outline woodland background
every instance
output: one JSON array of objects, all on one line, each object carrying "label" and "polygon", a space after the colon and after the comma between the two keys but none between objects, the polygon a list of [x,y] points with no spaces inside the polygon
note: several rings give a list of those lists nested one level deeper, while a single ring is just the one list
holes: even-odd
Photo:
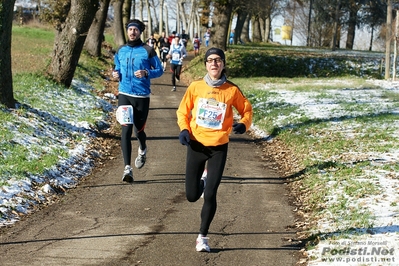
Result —
[{"label": "woodland background", "polygon": [[[396,39],[397,33],[395,20],[397,3],[392,0],[261,0],[246,1],[242,0],[180,0],[176,1],[166,0],[62,0],[58,1],[42,0],[21,1],[9,0],[1,0],[0,8],[0,103],[12,108],[15,104],[13,94],[11,62],[11,30],[13,23],[24,23],[30,19],[35,19],[44,24],[51,25],[56,32],[53,50],[45,75],[58,83],[70,87],[81,52],[85,50],[94,57],[101,57],[101,49],[104,38],[104,29],[111,26],[113,33],[113,42],[117,45],[125,44],[126,39],[124,25],[130,18],[136,17],[146,22],[147,30],[143,35],[143,40],[152,33],[169,32],[175,30],[179,33],[184,29],[191,37],[197,32],[201,36],[208,27],[212,31],[212,45],[227,50],[230,31],[235,30],[234,43],[273,43],[272,22],[276,17],[283,17],[285,26],[289,31],[287,35],[292,40],[293,32],[305,39],[307,47],[328,47],[332,50],[341,49],[353,49],[356,32],[361,28],[371,32],[368,49],[372,52],[374,39],[383,39],[386,43],[385,67],[390,70],[391,58],[391,45],[396,53]],[[344,47],[340,47],[342,39],[346,39]],[[390,78],[387,70],[385,78]]]}]

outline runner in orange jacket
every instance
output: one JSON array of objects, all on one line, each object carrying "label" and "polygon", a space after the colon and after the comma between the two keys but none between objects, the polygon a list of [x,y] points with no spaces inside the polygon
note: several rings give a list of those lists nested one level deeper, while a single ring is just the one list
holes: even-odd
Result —
[{"label": "runner in orange jacket", "polygon": [[[197,201],[203,192],[204,202],[201,213],[201,224],[196,243],[196,250],[210,252],[207,235],[211,223],[216,212],[216,196],[226,162],[229,138],[231,131],[237,134],[243,134],[251,126],[253,113],[251,104],[238,87],[227,79],[225,73],[225,53],[219,48],[210,48],[205,55],[206,76],[202,79],[191,83],[182,99],[177,112],[177,121],[181,131],[179,135],[180,143],[187,146],[186,172],[185,179],[186,196],[189,202]],[[237,110],[241,117],[239,121],[233,124],[233,107]]]}]

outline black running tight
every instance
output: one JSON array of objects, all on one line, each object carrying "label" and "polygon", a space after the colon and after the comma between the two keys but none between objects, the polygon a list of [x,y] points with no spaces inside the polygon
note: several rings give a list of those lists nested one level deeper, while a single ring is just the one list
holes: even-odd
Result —
[{"label": "black running tight", "polygon": [[196,141],[191,140],[190,147],[189,145],[187,150],[186,173],[185,182],[186,196],[188,201],[193,202],[197,201],[200,198],[203,191],[203,184],[201,181],[201,177],[207,161],[207,177],[206,186],[204,192],[204,202],[201,213],[201,217],[200,234],[206,236],[217,209],[217,191],[220,184],[226,161],[227,156],[228,144],[217,146],[207,147]]},{"label": "black running tight", "polygon": [[172,76],[172,85],[175,86],[176,86],[176,79],[180,80],[180,75],[182,67],[182,65],[175,64],[171,64],[170,66],[171,68],[172,74],[171,78]]},{"label": "black running tight", "polygon": [[140,98],[119,94],[118,97],[118,106],[123,105],[133,105],[133,116],[134,126],[133,124],[122,126],[121,141],[121,147],[125,165],[131,165],[131,157],[132,149],[131,138],[134,129],[134,133],[139,142],[140,149],[145,151],[146,147],[146,134],[144,131],[146,122],[148,115],[149,110],[150,98]]}]

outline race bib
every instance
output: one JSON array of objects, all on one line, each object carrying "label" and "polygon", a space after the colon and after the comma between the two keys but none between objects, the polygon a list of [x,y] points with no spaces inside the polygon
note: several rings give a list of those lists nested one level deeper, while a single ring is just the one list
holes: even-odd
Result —
[{"label": "race bib", "polygon": [[196,117],[197,117],[196,121],[197,125],[207,128],[216,129],[222,129],[222,125],[224,120],[227,107],[226,103],[216,101],[215,99],[211,99],[199,98],[198,105]]},{"label": "race bib", "polygon": [[173,52],[172,55],[172,61],[179,61],[180,59],[180,52]]},{"label": "race bib", "polygon": [[133,124],[133,110],[132,106],[128,105],[122,105],[118,107],[116,113],[116,118],[118,122],[122,125],[131,124]]}]

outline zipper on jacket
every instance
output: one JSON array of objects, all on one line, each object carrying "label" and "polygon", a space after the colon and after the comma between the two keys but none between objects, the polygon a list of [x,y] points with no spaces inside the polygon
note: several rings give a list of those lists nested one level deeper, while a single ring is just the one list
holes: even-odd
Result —
[{"label": "zipper on jacket", "polygon": [[129,62],[129,58],[127,58],[126,61],[127,61],[126,72],[126,78],[128,78]]}]

